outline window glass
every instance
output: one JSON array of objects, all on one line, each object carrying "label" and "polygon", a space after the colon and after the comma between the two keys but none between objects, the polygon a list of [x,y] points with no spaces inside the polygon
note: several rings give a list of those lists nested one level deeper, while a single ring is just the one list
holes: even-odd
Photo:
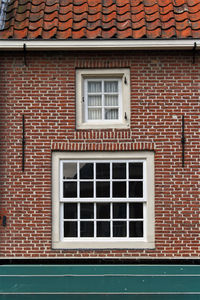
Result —
[{"label": "window glass", "polygon": [[64,163],[63,166],[63,179],[77,179],[77,163]]},{"label": "window glass", "polygon": [[143,182],[141,181],[132,181],[134,182],[129,182],[129,197],[138,198],[142,198],[143,196]]},{"label": "window glass", "polygon": [[94,193],[93,192],[93,182],[83,181],[85,182],[80,182],[80,197],[83,198],[89,198],[93,197]]},{"label": "window glass", "polygon": [[113,218],[116,219],[125,219],[126,217],[126,207],[127,207],[126,203],[113,203]]},{"label": "window glass", "polygon": [[126,164],[124,163],[113,163],[112,173],[113,175],[113,179],[125,179],[126,177]]},{"label": "window glass", "polygon": [[110,203],[97,203],[97,219],[109,219],[110,217]]},{"label": "window glass", "polygon": [[118,81],[105,81],[104,86],[104,92],[109,93],[118,93]]},{"label": "window glass", "polygon": [[64,219],[76,219],[77,217],[77,204],[75,203],[64,203]]},{"label": "window glass", "polygon": [[94,204],[88,203],[81,203],[80,206],[80,218],[83,219],[90,219],[94,218]]},{"label": "window glass", "polygon": [[110,164],[108,163],[96,163],[96,178],[99,179],[109,179],[110,177]]},{"label": "window glass", "polygon": [[110,197],[110,182],[102,182],[104,181],[98,182],[97,180],[96,185],[96,195],[97,199],[99,197],[107,198],[105,197]]},{"label": "window glass", "polygon": [[132,179],[143,179],[143,164],[141,163],[129,163],[129,178]]},{"label": "window glass", "polygon": [[77,222],[72,221],[68,221],[66,222],[65,220],[64,225],[64,237],[67,238],[73,237],[77,237]]},{"label": "window glass", "polygon": [[92,179],[94,178],[93,167],[93,163],[80,163],[80,179]]},{"label": "window glass", "polygon": [[102,82],[100,81],[88,81],[88,93],[100,93],[102,90]]},{"label": "window glass", "polygon": [[69,182],[64,182],[63,185],[63,197],[66,198],[76,198],[77,196],[77,182],[71,181],[67,181]]}]

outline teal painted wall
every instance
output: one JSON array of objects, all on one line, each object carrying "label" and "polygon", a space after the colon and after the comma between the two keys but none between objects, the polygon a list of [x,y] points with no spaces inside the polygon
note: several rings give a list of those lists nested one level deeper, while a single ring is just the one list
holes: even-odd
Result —
[{"label": "teal painted wall", "polygon": [[63,300],[94,300],[118,300],[124,299],[128,300],[132,299],[147,300],[200,300],[200,266],[192,265],[183,266],[181,265],[89,265],[72,265],[68,266],[64,265],[47,265],[43,266],[39,265],[2,265],[0,268],[0,300],[23,300],[27,299],[48,300],[54,299]]}]

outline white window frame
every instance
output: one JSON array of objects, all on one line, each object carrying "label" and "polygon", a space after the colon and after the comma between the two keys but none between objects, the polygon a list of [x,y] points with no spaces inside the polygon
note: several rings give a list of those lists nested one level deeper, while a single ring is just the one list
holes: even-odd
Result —
[{"label": "white window frame", "polygon": [[[52,249],[123,249],[154,248],[155,246],[154,221],[154,153],[150,151],[146,152],[133,151],[131,152],[86,152],[82,153],[78,152],[73,153],[69,152],[53,152],[52,155]],[[144,163],[144,200],[140,199],[135,202],[144,202],[144,237],[140,238],[72,238],[63,238],[62,227],[62,204],[63,200],[61,196],[62,187],[61,178],[62,169],[61,171],[62,161],[66,160],[71,162],[74,161],[94,161],[105,162],[114,161],[119,162],[119,160],[126,161],[136,161],[134,162],[143,161]],[[120,202],[119,199],[109,199],[107,202],[111,203]],[[76,202],[88,202],[85,198],[83,200]],[[127,202],[131,202],[131,200],[124,200]],[[95,200],[91,203],[95,202]]]},{"label": "white window frame", "polygon": [[[117,68],[115,69],[77,69],[76,72],[76,129],[92,129],[121,128],[130,128],[130,70],[127,68]],[[120,82],[119,89],[119,107],[120,105],[119,114],[119,120],[87,120],[87,114],[86,116],[87,106],[87,99],[85,90],[86,84],[87,79],[92,79],[96,80],[100,79],[117,80]]]}]

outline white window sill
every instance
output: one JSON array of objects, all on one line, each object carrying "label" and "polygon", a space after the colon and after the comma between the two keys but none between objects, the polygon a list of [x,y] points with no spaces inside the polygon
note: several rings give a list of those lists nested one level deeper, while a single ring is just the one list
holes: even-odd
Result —
[{"label": "white window sill", "polygon": [[126,123],[119,123],[115,122],[117,123],[112,122],[112,123],[104,121],[105,122],[99,123],[101,122],[97,123],[99,122],[91,123],[85,123],[77,124],[77,129],[108,129],[112,128],[121,129],[125,129],[130,128],[130,122],[127,121]]},{"label": "white window sill", "polygon": [[153,242],[147,242],[143,240],[133,241],[125,241],[119,240],[117,241],[69,241],[53,242],[52,244],[52,248],[55,249],[148,249],[146,248],[151,249],[155,248],[155,243]]}]

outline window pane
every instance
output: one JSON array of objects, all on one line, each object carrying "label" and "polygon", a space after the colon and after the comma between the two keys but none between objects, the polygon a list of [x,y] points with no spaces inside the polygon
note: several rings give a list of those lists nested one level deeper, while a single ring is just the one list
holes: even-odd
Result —
[{"label": "window pane", "polygon": [[104,84],[104,92],[115,93],[119,92],[118,91],[118,81],[105,81]]},{"label": "window pane", "polygon": [[130,222],[129,225],[129,236],[132,237],[143,237],[143,222],[141,221],[137,221],[139,222]]},{"label": "window pane", "polygon": [[105,95],[105,106],[118,106],[118,95]]},{"label": "window pane", "polygon": [[126,203],[113,203],[113,218],[116,219],[125,219],[126,217]]},{"label": "window pane", "polygon": [[113,179],[125,179],[126,177],[126,164],[124,163],[113,163],[112,168],[113,176],[112,174]]},{"label": "window pane", "polygon": [[110,237],[110,222],[106,222],[104,221],[102,222],[98,221],[97,224],[97,237]]},{"label": "window pane", "polygon": [[64,219],[76,219],[77,217],[77,204],[75,203],[65,203],[64,206]]},{"label": "window pane", "polygon": [[132,218],[136,219],[137,218],[143,218],[143,203],[132,203],[134,204],[130,204],[129,207],[129,217]]},{"label": "window pane", "polygon": [[97,205],[96,203],[97,209],[97,219],[109,219],[110,217],[110,204],[108,203],[98,203]]},{"label": "window pane", "polygon": [[93,179],[94,177],[93,167],[93,163],[80,163],[80,179]]},{"label": "window pane", "polygon": [[118,109],[105,109],[105,119],[108,120],[118,120]]},{"label": "window pane", "polygon": [[93,204],[89,203],[81,203],[80,206],[80,218],[83,219],[90,219],[94,218],[94,204],[92,203]]},{"label": "window pane", "polygon": [[129,163],[129,178],[132,179],[143,179],[143,163]]},{"label": "window pane", "polygon": [[77,182],[64,182],[63,185],[63,197],[66,198],[76,198],[77,196]]},{"label": "window pane", "polygon": [[138,198],[143,197],[143,182],[129,182],[129,197],[131,197]]},{"label": "window pane", "polygon": [[80,224],[80,236],[83,237],[93,237],[94,235],[94,222],[88,221],[89,222],[85,221],[81,221]]},{"label": "window pane", "polygon": [[125,198],[126,196],[126,182],[113,182],[113,197],[117,198],[121,197]]},{"label": "window pane", "polygon": [[123,222],[119,221],[117,222],[113,222],[113,237],[126,237],[126,222]]},{"label": "window pane", "polygon": [[101,120],[102,118],[102,110],[100,109],[90,109],[89,107],[88,112],[88,120]]},{"label": "window pane", "polygon": [[83,198],[89,198],[93,197],[93,182],[80,182],[80,197]]},{"label": "window pane", "polygon": [[64,225],[64,237],[66,238],[73,237],[77,237],[77,222],[72,222],[74,221],[70,222],[71,221],[67,222],[69,221],[66,222],[65,220]]},{"label": "window pane", "polygon": [[107,198],[105,197],[110,197],[110,182],[96,182],[96,197],[102,197]]},{"label": "window pane", "polygon": [[63,163],[63,179],[77,179],[77,163]]},{"label": "window pane", "polygon": [[102,104],[102,98],[100,94],[100,96],[98,95],[99,96],[95,95],[91,95],[93,96],[88,96],[88,106],[101,106]]},{"label": "window pane", "polygon": [[101,81],[88,81],[88,93],[98,93],[102,91],[102,85]]},{"label": "window pane", "polygon": [[96,163],[96,178],[99,179],[109,179],[110,177],[110,164],[108,163]]}]

